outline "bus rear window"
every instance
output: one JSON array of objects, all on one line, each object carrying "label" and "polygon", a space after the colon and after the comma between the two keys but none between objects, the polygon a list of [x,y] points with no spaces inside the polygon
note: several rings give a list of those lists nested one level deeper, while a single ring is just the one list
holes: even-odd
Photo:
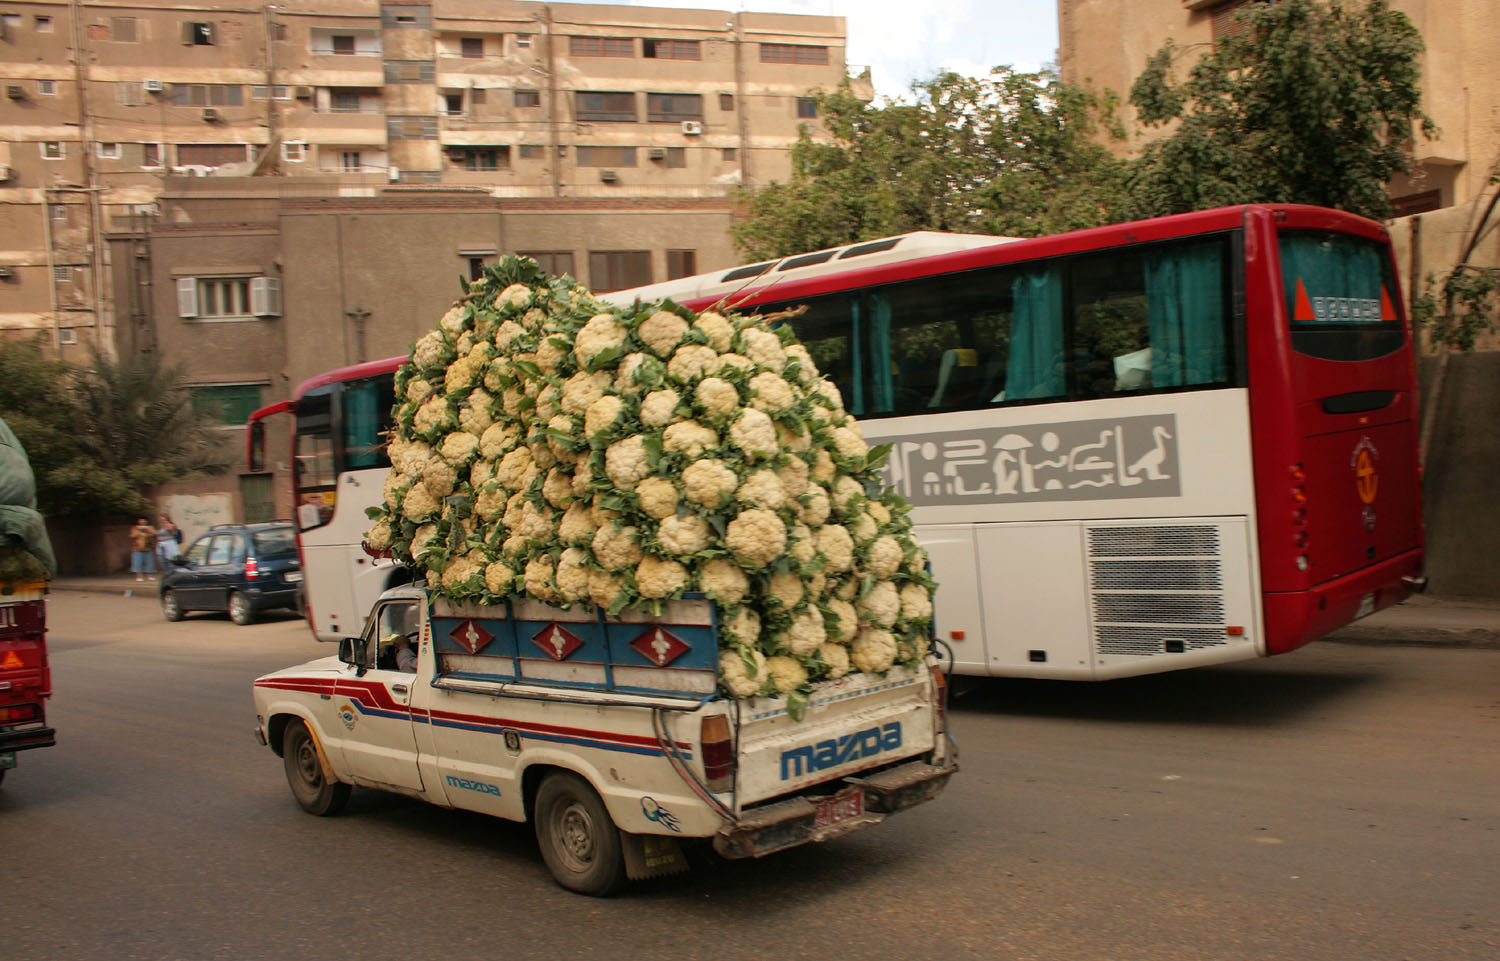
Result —
[{"label": "bus rear window", "polygon": [[1395,285],[1387,246],[1367,239],[1326,232],[1290,231],[1280,234],[1279,243],[1286,312],[1289,319],[1293,349],[1299,353],[1330,360],[1354,361],[1381,357],[1402,349],[1406,337],[1396,309]]}]

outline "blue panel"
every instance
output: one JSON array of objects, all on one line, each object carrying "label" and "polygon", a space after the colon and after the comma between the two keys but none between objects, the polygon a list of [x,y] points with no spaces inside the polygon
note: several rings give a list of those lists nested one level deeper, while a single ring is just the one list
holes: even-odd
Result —
[{"label": "blue panel", "polygon": [[633,624],[607,623],[607,630],[614,663],[627,666],[656,667],[656,662],[638,653],[630,644],[638,637],[658,628],[675,637],[688,646],[689,650],[679,655],[667,665],[667,669],[715,670],[719,659],[715,628],[705,625]]},{"label": "blue panel", "polygon": [[[493,661],[493,667],[478,673],[484,676],[511,679],[516,677],[516,641],[513,622],[506,619],[437,617],[432,617],[430,621],[435,654],[451,654],[470,655],[469,651],[454,640],[451,633],[469,620],[493,636],[492,640],[474,656]],[[463,673],[476,674],[472,669]]]}]

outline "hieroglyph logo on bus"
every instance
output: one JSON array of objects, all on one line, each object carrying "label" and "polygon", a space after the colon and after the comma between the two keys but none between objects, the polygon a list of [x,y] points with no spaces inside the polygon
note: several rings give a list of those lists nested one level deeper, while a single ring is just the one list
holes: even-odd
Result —
[{"label": "hieroglyph logo on bus", "polygon": [[1351,455],[1351,464],[1354,474],[1357,493],[1363,504],[1372,505],[1378,492],[1378,473],[1376,465],[1379,454],[1372,441],[1367,437],[1362,437]]},{"label": "hieroglyph logo on bus", "polygon": [[1176,415],[1167,414],[882,437],[878,440],[893,444],[885,466],[885,481],[915,506],[941,506],[980,503],[1009,503],[1179,496],[1180,492]]}]

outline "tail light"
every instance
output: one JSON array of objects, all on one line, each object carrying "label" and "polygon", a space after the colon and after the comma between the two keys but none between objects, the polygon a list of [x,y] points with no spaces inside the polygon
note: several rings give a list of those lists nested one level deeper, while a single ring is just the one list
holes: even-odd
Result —
[{"label": "tail light", "polygon": [[946,675],[938,665],[930,665],[930,670],[933,682],[936,719],[938,729],[943,730],[946,726],[946,703],[948,692],[948,688]]},{"label": "tail light", "polygon": [[727,716],[721,714],[707,715],[701,720],[700,739],[707,788],[714,793],[722,793],[732,789],[734,769],[734,749]]},{"label": "tail light", "polygon": [[1290,475],[1293,485],[1290,491],[1290,498],[1293,506],[1292,515],[1293,522],[1299,529],[1293,533],[1294,548],[1299,552],[1295,560],[1297,570],[1305,572],[1310,568],[1310,562],[1306,553],[1309,542],[1309,533],[1306,528],[1308,518],[1306,506],[1308,499],[1305,483],[1307,477],[1302,463],[1294,463],[1290,469]]},{"label": "tail light", "polygon": [[247,580],[253,580],[257,579],[259,575],[258,562],[255,557],[246,558],[244,574]]},{"label": "tail light", "polygon": [[0,722],[13,723],[37,720],[40,715],[39,705],[32,703],[23,703],[7,707],[0,707]]}]

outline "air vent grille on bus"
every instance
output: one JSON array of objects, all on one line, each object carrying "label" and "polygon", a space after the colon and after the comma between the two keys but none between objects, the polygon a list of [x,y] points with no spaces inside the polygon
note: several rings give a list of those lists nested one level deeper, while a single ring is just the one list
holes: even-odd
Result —
[{"label": "air vent grille on bus", "polygon": [[1219,529],[1210,525],[1090,527],[1087,532],[1095,644],[1097,654],[1149,656],[1225,645],[1225,599],[1223,595],[1222,546]]}]

